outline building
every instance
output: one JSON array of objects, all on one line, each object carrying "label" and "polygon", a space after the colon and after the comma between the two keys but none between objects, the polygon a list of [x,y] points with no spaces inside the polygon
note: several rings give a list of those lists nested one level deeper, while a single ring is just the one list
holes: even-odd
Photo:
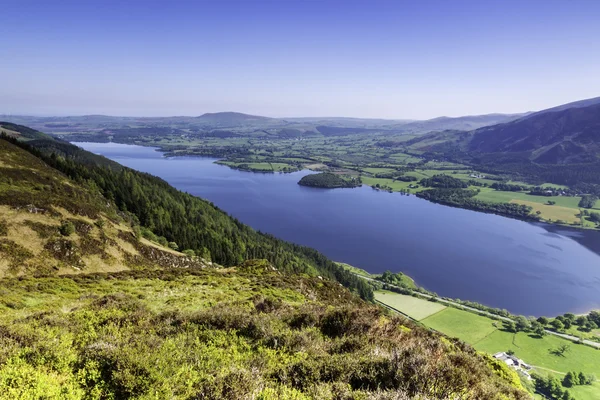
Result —
[{"label": "building", "polygon": [[504,352],[500,352],[493,355],[494,358],[503,362],[510,367],[514,369],[519,373],[523,375],[528,379],[531,380],[531,376],[528,372],[532,367],[524,362],[524,361],[512,355],[510,355]]}]

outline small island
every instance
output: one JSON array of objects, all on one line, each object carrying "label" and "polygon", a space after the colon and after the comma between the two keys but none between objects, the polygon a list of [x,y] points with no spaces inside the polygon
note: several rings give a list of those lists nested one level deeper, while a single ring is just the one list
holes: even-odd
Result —
[{"label": "small island", "polygon": [[322,173],[313,174],[302,177],[298,183],[298,184],[304,186],[322,188],[351,188],[361,186],[361,182],[359,178],[349,177],[350,178],[345,178],[339,175],[327,172]]}]

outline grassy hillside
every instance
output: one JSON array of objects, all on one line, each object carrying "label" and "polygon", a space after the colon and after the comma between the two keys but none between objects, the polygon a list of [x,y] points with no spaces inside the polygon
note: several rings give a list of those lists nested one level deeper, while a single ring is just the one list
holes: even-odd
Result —
[{"label": "grassy hillside", "polygon": [[[260,260],[236,268],[214,269],[147,270],[73,276],[0,280],[0,398],[91,399],[111,398],[236,399],[252,398],[263,399],[364,399],[450,398],[477,399],[527,398],[510,372],[458,341],[442,340],[436,335],[401,318],[386,316],[380,308],[363,302],[334,282],[279,273]],[[513,379],[513,386],[499,375]]]},{"label": "grassy hillside", "polygon": [[[182,250],[188,250],[222,265],[229,266],[236,265],[246,259],[266,258],[279,269],[335,279],[368,299],[372,298],[372,291],[368,285],[315,250],[282,241],[270,235],[260,233],[232,218],[209,202],[176,190],[161,179],[107,162],[102,158],[64,142],[54,141],[42,141],[34,147],[13,140],[12,144],[36,155],[45,162],[71,179],[91,188],[109,204],[117,205],[115,212],[120,212],[131,217],[133,226],[141,226],[141,236],[151,240],[162,237]],[[26,195],[20,206],[33,204],[38,208],[51,201],[44,197],[34,196],[28,188],[20,192],[18,196]],[[73,206],[91,203],[73,196],[65,196],[64,202],[72,202]]]},{"label": "grassy hillside", "polygon": [[[0,399],[332,399],[426,399],[449,398],[474,399],[528,399],[514,373],[457,340],[449,340],[363,300],[330,278],[308,275],[309,269],[294,270],[305,264],[325,273],[328,261],[315,253],[255,233],[207,203],[176,191],[157,179],[124,168],[90,167],[73,160],[82,157],[92,166],[93,159],[67,147],[64,155],[45,156],[30,147],[0,139],[0,375]],[[268,242],[284,257],[273,259],[293,265],[276,268],[267,260],[242,260],[226,269],[188,251],[184,254],[159,244],[167,239],[158,235],[173,208],[160,198],[175,202],[190,219],[198,212],[197,230],[206,229],[219,240],[256,249]],[[142,183],[158,197],[126,198],[124,192],[144,192]],[[133,200],[142,205],[144,199],[164,220],[153,220],[144,207],[133,207]],[[47,164],[61,166],[61,172]]]},{"label": "grassy hillside", "polygon": [[136,236],[130,220],[130,216],[121,212],[103,197],[93,185],[76,184],[67,177],[44,163],[40,159],[4,140],[0,140],[0,256],[0,276],[17,276],[35,274],[58,274],[88,272],[114,271],[140,267],[158,267],[166,265],[189,266],[200,266],[206,263],[198,259],[192,259],[170,249]]}]

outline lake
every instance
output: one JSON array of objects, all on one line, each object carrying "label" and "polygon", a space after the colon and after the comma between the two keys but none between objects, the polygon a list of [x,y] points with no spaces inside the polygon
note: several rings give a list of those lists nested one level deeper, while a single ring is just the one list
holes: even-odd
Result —
[{"label": "lake", "polygon": [[334,260],[344,262],[374,273],[401,271],[413,277],[418,284],[443,296],[475,301],[494,307],[506,309],[516,314],[553,316],[567,312],[581,313],[600,307],[600,232],[583,231],[538,223],[532,223],[435,204],[412,196],[376,191],[367,186],[350,189],[321,189],[304,187],[297,184],[299,178],[313,172],[305,171],[288,174],[264,174],[234,170],[214,163],[215,159],[202,157],[185,157],[165,158],[153,148],[111,143],[74,143],[82,148],[107,157],[129,167],[161,177],[177,188],[210,201],[236,218],[258,230],[270,233],[282,239],[315,248]]}]

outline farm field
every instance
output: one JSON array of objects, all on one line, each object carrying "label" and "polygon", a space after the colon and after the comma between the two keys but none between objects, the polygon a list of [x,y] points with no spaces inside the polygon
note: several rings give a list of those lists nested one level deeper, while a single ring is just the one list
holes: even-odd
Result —
[{"label": "farm field", "polygon": [[[374,293],[376,299],[418,320],[426,326],[432,328],[449,336],[458,338],[470,344],[476,349],[491,354],[510,350],[514,351],[515,355],[536,368],[536,373],[556,375],[559,379],[568,371],[582,371],[587,374],[593,374],[600,378],[600,351],[584,345],[579,345],[552,335],[547,335],[541,338],[526,332],[513,333],[502,330],[502,322],[466,311],[444,306],[438,303],[431,302],[423,299],[391,292],[378,291]],[[600,398],[600,380],[589,386],[577,386],[568,389],[578,400],[594,400]],[[553,354],[552,350],[564,344],[568,344],[571,348],[562,356]]]},{"label": "farm field", "polygon": [[419,321],[432,315],[438,313],[447,307],[439,303],[429,301],[419,298],[407,295],[403,295],[398,293],[380,290],[375,292],[375,299],[393,308],[402,312]]},{"label": "farm field", "polygon": [[449,307],[442,311],[426,318],[420,321],[425,325],[453,337],[457,337],[471,344],[477,343],[495,331],[501,326],[501,322],[494,321],[489,318],[479,316],[473,313]]}]

